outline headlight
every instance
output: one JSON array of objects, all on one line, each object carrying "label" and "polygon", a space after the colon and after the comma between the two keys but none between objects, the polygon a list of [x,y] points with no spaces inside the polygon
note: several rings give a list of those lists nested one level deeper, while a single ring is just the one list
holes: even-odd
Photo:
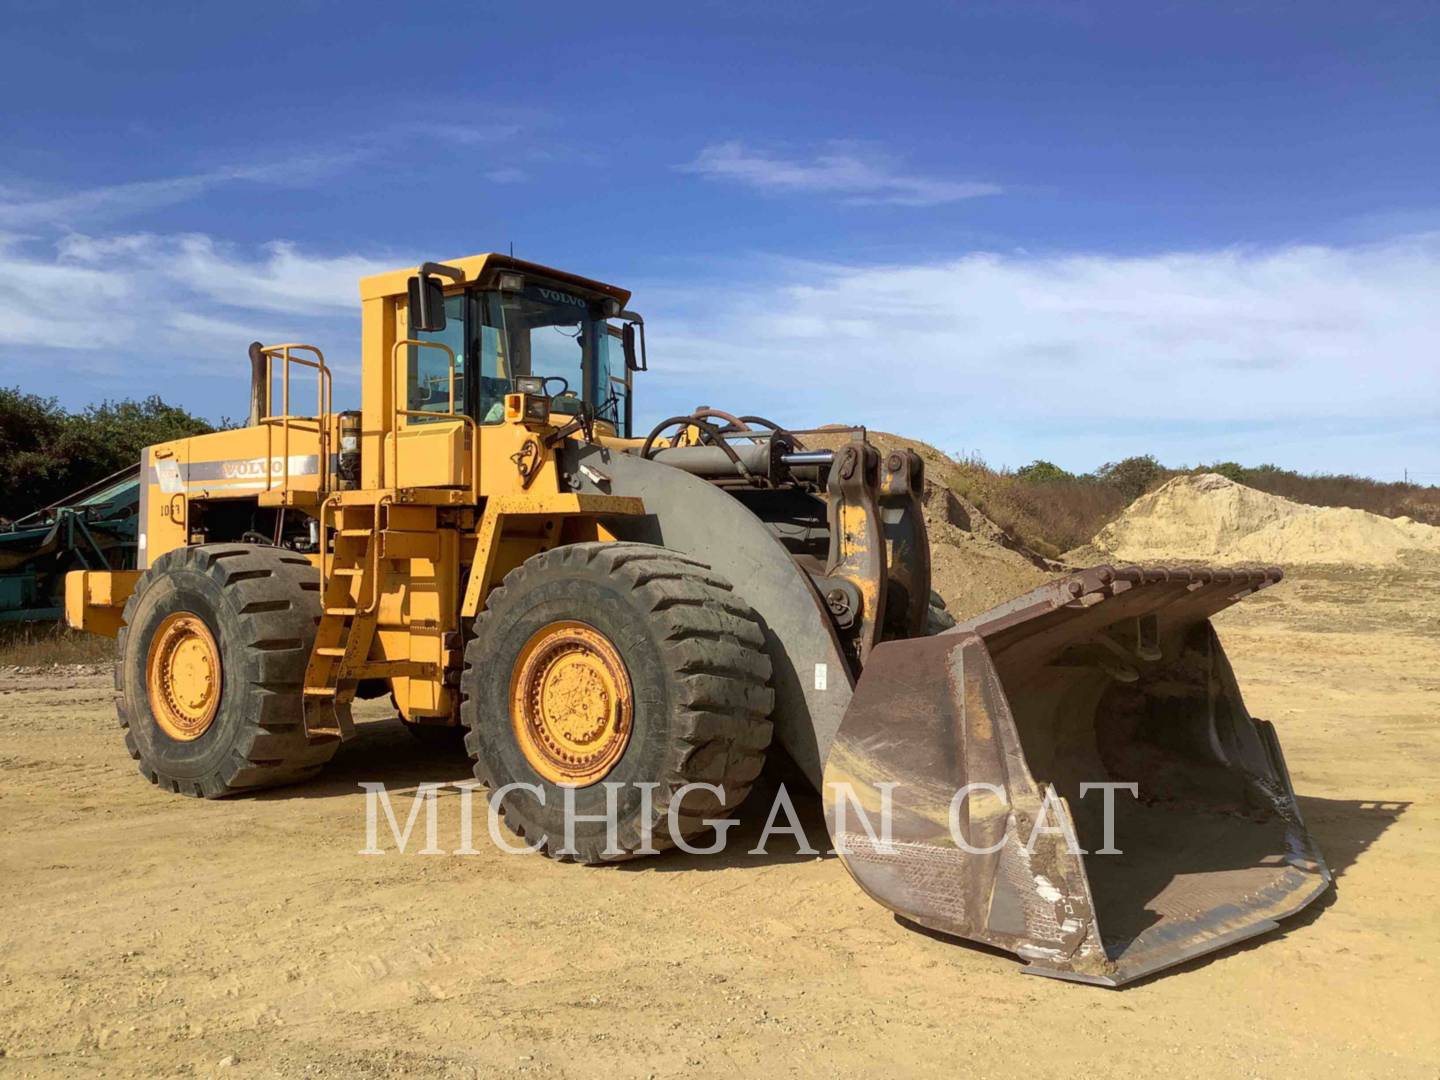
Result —
[{"label": "headlight", "polygon": [[549,397],[520,393],[508,393],[505,398],[505,419],[509,422],[518,422],[528,425],[548,426],[551,403]]}]

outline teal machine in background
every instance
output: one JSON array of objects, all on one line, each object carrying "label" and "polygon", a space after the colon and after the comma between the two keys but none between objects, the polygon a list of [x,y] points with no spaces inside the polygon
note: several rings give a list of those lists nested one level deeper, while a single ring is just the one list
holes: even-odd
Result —
[{"label": "teal machine in background", "polygon": [[63,616],[64,573],[78,569],[119,570],[135,568],[140,484],[139,465],[115,473],[59,501],[9,523],[0,518],[0,623],[54,621]]}]

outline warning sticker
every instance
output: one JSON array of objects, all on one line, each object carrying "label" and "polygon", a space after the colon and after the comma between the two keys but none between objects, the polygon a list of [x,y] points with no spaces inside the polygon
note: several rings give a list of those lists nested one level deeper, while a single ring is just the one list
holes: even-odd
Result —
[{"label": "warning sticker", "polygon": [[161,491],[166,494],[174,494],[179,493],[184,489],[178,463],[171,457],[157,462],[156,469],[158,481]]}]

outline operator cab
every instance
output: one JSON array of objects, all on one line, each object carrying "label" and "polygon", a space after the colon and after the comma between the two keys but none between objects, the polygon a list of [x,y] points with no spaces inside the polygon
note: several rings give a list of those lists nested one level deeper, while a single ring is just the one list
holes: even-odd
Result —
[{"label": "operator cab", "polygon": [[[609,319],[632,317],[607,287],[551,279],[543,274],[502,269],[483,275],[480,282],[443,296],[443,327],[412,332],[415,339],[444,345],[455,354],[454,405],[482,425],[503,423],[506,395],[517,391],[516,378],[543,378],[552,413],[574,418],[588,409],[591,416],[624,438],[630,433],[630,366],[626,360],[625,336]],[[449,358],[443,350],[411,347],[409,351],[406,407],[414,413],[447,414],[451,407]],[[441,322],[428,312],[421,325]],[[422,273],[419,289],[428,284]]]}]

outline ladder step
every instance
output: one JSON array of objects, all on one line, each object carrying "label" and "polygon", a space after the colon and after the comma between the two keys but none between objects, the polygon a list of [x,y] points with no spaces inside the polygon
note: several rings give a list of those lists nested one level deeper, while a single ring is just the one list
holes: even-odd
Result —
[{"label": "ladder step", "polygon": [[368,537],[374,535],[375,531],[373,528],[344,528],[333,530],[334,535],[349,537]]},{"label": "ladder step", "polygon": [[342,647],[319,647],[315,649],[316,655],[335,657],[343,657],[346,653],[346,648]]},{"label": "ladder step", "polygon": [[312,687],[306,686],[303,691],[303,694],[308,696],[331,697],[336,695],[337,691],[336,687],[326,687],[322,686]]},{"label": "ladder step", "polygon": [[364,573],[364,569],[356,567],[333,567],[330,572],[332,576],[359,576]]},{"label": "ladder step", "polygon": [[324,614],[328,615],[349,616],[359,615],[359,609],[354,607],[328,607],[324,609]]}]

